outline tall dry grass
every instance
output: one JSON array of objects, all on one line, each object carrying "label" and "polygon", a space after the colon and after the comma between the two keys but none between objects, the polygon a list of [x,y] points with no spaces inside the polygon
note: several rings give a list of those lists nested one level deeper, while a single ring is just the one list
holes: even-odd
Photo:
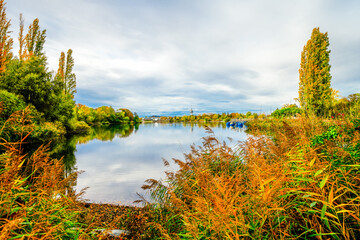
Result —
[{"label": "tall dry grass", "polygon": [[[77,195],[73,190],[73,186],[76,182],[77,172],[65,177],[64,166],[62,160],[52,159],[49,154],[49,145],[43,145],[31,154],[23,153],[24,146],[30,143],[26,142],[34,127],[28,108],[23,111],[15,112],[3,125],[0,131],[0,148],[1,152],[0,159],[0,239],[117,239],[105,235],[105,228],[115,228],[115,220],[104,223],[100,217],[102,213],[89,213],[80,198],[81,192]],[[14,142],[7,141],[7,139],[19,139]],[[95,231],[100,227],[103,231]]]},{"label": "tall dry grass", "polygon": [[[0,156],[0,239],[68,239],[81,238],[82,233],[81,226],[74,220],[77,213],[75,201],[76,197],[71,191],[71,185],[75,177],[74,175],[68,178],[64,177],[63,165],[61,160],[51,159],[48,153],[48,145],[43,145],[30,155],[24,154],[22,150],[27,138],[31,134],[33,127],[32,120],[29,113],[30,113],[28,108],[23,111],[15,112],[5,123],[2,127],[0,133],[2,137],[0,144],[2,153]],[[8,142],[6,138],[14,139],[14,136],[19,140],[15,142]]]},{"label": "tall dry grass", "polygon": [[168,172],[166,182],[151,180],[143,188],[150,188],[154,198],[160,203],[160,207],[173,209],[167,219],[175,216],[182,219],[176,228],[169,229],[169,224],[156,223],[160,231],[165,232],[161,238],[202,239],[360,239],[360,136],[357,123],[345,122],[327,122],[320,119],[300,118],[280,122],[274,127],[270,138],[262,133],[249,137],[236,152],[225,144],[220,142],[212,135],[206,137],[202,147],[193,147],[191,153],[186,155],[185,161],[175,160],[180,170],[176,173]]}]

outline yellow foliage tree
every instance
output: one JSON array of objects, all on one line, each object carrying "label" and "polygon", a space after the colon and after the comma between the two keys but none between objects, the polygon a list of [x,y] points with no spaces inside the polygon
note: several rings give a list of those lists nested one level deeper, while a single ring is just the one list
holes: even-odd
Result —
[{"label": "yellow foliage tree", "polygon": [[314,28],[311,37],[303,49],[301,56],[301,62],[299,72],[299,100],[301,108],[304,109],[307,114],[319,116],[325,116],[329,115],[332,104],[332,93],[333,91],[330,86],[331,85],[330,81],[331,81],[329,58],[330,50],[328,50],[329,42],[328,34],[320,32],[319,28]]}]

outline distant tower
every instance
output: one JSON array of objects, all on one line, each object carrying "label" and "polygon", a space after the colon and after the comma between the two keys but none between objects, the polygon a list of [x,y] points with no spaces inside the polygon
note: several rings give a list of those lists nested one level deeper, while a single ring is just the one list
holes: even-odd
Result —
[{"label": "distant tower", "polygon": [[193,111],[191,107],[190,111],[190,115],[193,115]]}]

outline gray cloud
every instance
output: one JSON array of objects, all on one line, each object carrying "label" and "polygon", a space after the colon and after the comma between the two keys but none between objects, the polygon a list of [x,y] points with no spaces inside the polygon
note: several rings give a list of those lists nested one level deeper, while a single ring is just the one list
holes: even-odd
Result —
[{"label": "gray cloud", "polygon": [[12,0],[7,2],[8,14],[13,20],[14,39],[17,33],[18,15],[21,11],[29,24],[34,17],[39,17],[41,26],[47,29],[47,42],[45,46],[50,68],[56,69],[60,52],[72,48],[74,53],[78,90],[76,97],[77,102],[94,106],[109,105],[116,107],[126,107],[138,112],[155,112],[184,110],[192,107],[197,110],[206,112],[226,110],[233,111],[246,111],[246,109],[273,109],[285,103],[293,102],[297,95],[300,54],[314,27],[320,27],[321,31],[329,33],[330,43],[333,87],[340,90],[340,94],[345,96],[354,92],[359,92],[360,34],[357,30],[360,23],[360,2],[335,0],[303,1],[234,1],[206,0],[194,1],[147,1],[143,0],[127,1],[104,0],[78,1]]}]

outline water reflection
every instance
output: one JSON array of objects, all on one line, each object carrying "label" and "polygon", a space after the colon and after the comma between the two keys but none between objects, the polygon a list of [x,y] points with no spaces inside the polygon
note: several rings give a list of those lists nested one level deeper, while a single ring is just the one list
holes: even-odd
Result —
[{"label": "water reflection", "polygon": [[[53,151],[53,156],[58,157],[63,156],[67,174],[77,170],[85,171],[77,179],[76,191],[79,191],[84,188],[89,187],[86,191],[84,198],[94,202],[119,202],[123,204],[132,204],[133,201],[138,199],[137,192],[143,194],[141,187],[145,180],[151,178],[158,179],[166,177],[164,173],[168,169],[163,166],[162,158],[169,159],[176,158],[183,159],[183,154],[189,152],[191,144],[201,144],[202,138],[207,135],[205,126],[211,127],[218,138],[228,142],[230,146],[236,147],[238,141],[245,140],[246,136],[244,129],[233,129],[227,128],[225,124],[220,123],[210,124],[188,124],[180,123],[166,124],[158,123],[156,124],[143,124],[139,126],[123,126],[97,127],[93,128],[90,134],[85,136],[77,136],[66,140],[56,146]],[[234,139],[234,142],[229,142],[228,137]],[[170,166],[170,170],[174,170],[174,166]]]},{"label": "water reflection", "polygon": [[69,138],[65,138],[55,141],[51,145],[51,157],[58,159],[62,158],[65,166],[65,176],[77,170],[75,165],[76,163],[76,158],[75,154],[76,150],[76,146],[79,144],[85,144],[95,139],[102,141],[112,141],[116,137],[121,138],[125,138],[138,130],[139,124],[134,125],[129,125],[107,126],[97,126],[93,127],[88,135],[81,135],[73,136]]}]

